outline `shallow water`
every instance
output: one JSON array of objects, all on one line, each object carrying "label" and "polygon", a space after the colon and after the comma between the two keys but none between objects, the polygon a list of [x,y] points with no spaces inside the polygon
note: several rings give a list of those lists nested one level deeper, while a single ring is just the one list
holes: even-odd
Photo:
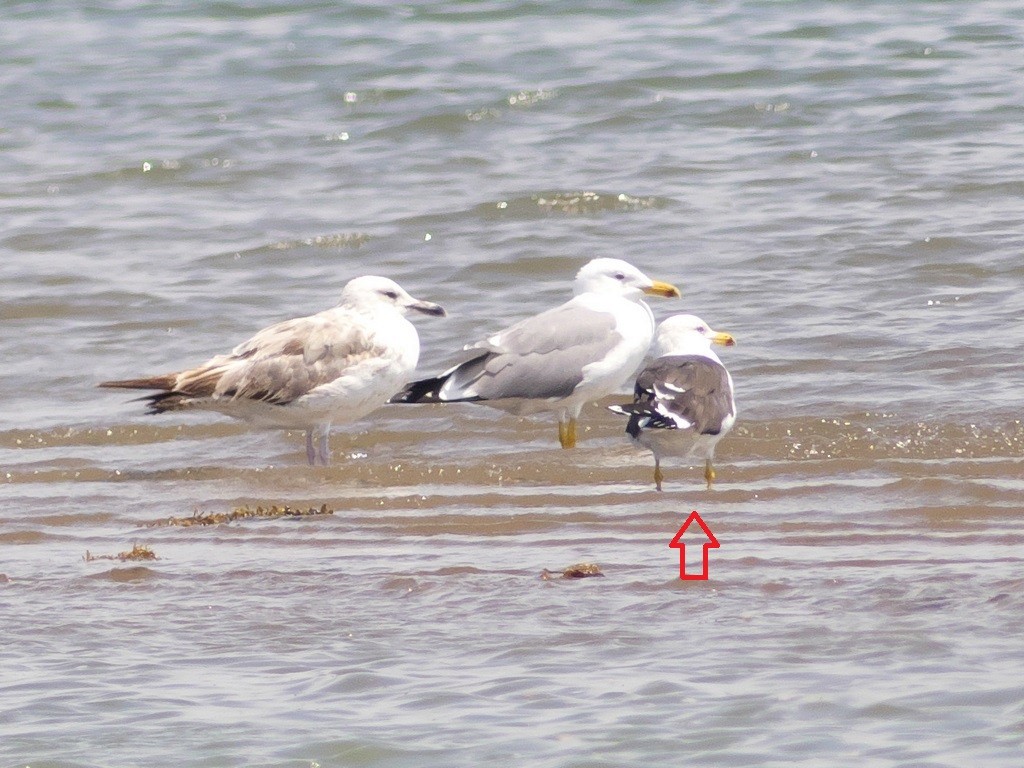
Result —
[{"label": "shallow water", "polygon": [[[0,4],[0,163],[6,183],[0,197],[0,387],[0,766],[69,766],[775,765],[1018,766],[1023,756],[1024,426],[1021,421],[1022,263],[1024,12],[1011,2],[837,4],[812,2],[593,3],[573,10],[518,2],[431,4]],[[700,468],[666,466],[666,492],[653,491],[651,457],[631,447],[606,402],[585,409],[579,448],[562,452],[549,419],[518,420],[481,406],[391,406],[333,436],[334,466],[307,468],[301,434],[255,432],[212,416],[146,417],[127,394],[96,390],[97,381],[176,369],[226,349],[273,321],[329,307],[349,277],[380,272],[449,309],[449,319],[420,319],[421,371],[438,371],[466,341],[563,300],[576,268],[593,256],[620,256],[683,289],[682,301],[651,300],[657,317],[693,310],[740,342],[722,355],[736,382],[740,421],[718,449],[716,489],[704,491]],[[671,537],[695,508],[717,536],[708,581],[683,581]],[[331,515],[180,527],[167,519],[271,504],[331,508]],[[541,579],[576,562],[598,562],[604,578]],[[139,543],[159,558],[141,563],[107,559]]]}]

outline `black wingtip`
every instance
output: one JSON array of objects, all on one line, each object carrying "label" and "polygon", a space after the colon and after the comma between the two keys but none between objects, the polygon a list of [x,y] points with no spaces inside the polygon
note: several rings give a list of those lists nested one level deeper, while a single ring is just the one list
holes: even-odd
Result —
[{"label": "black wingtip", "polygon": [[629,417],[626,427],[626,433],[632,438],[636,439],[639,435],[642,429],[640,421],[647,416],[645,405],[635,403],[620,404],[607,406],[608,410],[621,415]]},{"label": "black wingtip", "polygon": [[388,403],[405,404],[439,402],[439,391],[444,382],[443,378],[436,377],[413,382],[390,399]]},{"label": "black wingtip", "polygon": [[182,401],[189,397],[181,392],[169,391],[133,398],[132,402],[142,402],[146,403],[146,415],[157,415],[182,408]]}]

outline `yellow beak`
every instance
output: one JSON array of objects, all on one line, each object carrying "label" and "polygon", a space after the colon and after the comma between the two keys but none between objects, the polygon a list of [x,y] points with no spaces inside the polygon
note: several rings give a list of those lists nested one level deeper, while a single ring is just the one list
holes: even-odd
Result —
[{"label": "yellow beak", "polygon": [[724,346],[734,346],[736,343],[735,339],[730,334],[722,332],[714,334],[711,338],[712,343]]},{"label": "yellow beak", "polygon": [[668,298],[679,298],[681,294],[678,288],[671,284],[659,281],[653,281],[649,287],[643,289],[644,293],[650,295],[656,295]]}]

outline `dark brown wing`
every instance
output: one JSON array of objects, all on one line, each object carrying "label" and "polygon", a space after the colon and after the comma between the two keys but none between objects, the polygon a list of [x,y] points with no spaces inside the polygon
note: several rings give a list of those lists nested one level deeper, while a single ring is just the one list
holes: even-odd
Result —
[{"label": "dark brown wing", "polygon": [[622,408],[619,412],[628,412],[631,416],[627,431],[634,436],[642,429],[655,428],[678,429],[691,429],[700,434],[719,434],[726,417],[734,415],[733,394],[728,372],[720,363],[705,357],[694,355],[669,355],[657,359],[642,371],[636,381],[633,404]]}]

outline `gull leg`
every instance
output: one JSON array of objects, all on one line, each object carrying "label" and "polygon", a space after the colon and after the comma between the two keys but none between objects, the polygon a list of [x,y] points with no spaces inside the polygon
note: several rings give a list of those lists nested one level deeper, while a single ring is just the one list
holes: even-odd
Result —
[{"label": "gull leg", "polygon": [[567,423],[560,420],[558,424],[559,434],[559,441],[562,448],[567,448]]},{"label": "gull leg", "polygon": [[330,464],[331,453],[329,443],[329,428],[326,429],[320,434],[318,444],[318,455],[322,465],[326,466]]},{"label": "gull leg", "polygon": [[308,463],[311,466],[315,465],[316,454],[314,449],[313,440],[313,429],[306,430],[306,452]]},{"label": "gull leg", "polygon": [[707,485],[707,490],[711,490],[716,476],[715,470],[713,468],[711,460],[707,458],[704,475]]},{"label": "gull leg", "polygon": [[655,456],[655,463],[654,478],[656,485],[656,491],[663,491],[662,482],[664,478],[663,474],[660,467],[660,460]]},{"label": "gull leg", "polygon": [[577,423],[575,418],[570,418],[567,427],[567,437],[566,444],[562,444],[564,448],[575,448],[577,441]]}]

